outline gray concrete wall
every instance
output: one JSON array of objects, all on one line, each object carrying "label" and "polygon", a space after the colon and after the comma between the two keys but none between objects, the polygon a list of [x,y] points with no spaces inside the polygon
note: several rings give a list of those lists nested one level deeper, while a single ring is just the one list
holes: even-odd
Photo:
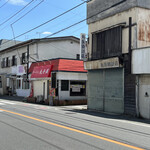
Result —
[{"label": "gray concrete wall", "polygon": [[[88,2],[87,7],[87,17],[89,18],[91,16],[95,15],[94,17],[91,18],[87,20],[88,25],[89,24],[94,22],[111,16],[121,12],[125,11],[134,7],[140,7],[150,9],[150,0],[127,0],[122,3],[119,4],[115,6],[110,9],[107,8],[109,8],[115,4],[116,4],[123,1],[124,0],[104,0],[106,1],[102,0],[93,0],[90,2]],[[99,14],[98,13],[100,12],[103,12]],[[97,15],[96,15],[94,14],[98,14]],[[106,10],[107,9],[109,10]],[[105,10],[107,11],[104,11]]]}]

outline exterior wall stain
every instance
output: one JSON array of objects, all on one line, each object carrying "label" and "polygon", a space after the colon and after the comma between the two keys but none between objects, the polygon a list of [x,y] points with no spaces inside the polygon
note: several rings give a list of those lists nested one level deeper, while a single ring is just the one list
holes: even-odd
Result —
[{"label": "exterior wall stain", "polygon": [[138,37],[137,41],[138,39],[138,48],[143,47],[145,47],[150,46],[150,10],[141,8],[138,8],[138,20],[137,24],[138,28],[138,32],[137,35],[138,33],[137,39]]}]

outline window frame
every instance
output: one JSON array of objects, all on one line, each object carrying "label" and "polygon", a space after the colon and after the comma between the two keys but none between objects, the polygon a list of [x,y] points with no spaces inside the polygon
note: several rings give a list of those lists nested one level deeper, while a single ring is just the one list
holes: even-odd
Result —
[{"label": "window frame", "polygon": [[69,91],[69,80],[61,80],[61,91]]},{"label": "window frame", "polygon": [[91,59],[93,60],[104,59],[114,57],[120,56],[122,53],[122,32],[123,32],[122,30],[123,26],[119,25],[121,26],[115,26],[117,27],[110,28],[106,30],[92,33],[92,54]]}]

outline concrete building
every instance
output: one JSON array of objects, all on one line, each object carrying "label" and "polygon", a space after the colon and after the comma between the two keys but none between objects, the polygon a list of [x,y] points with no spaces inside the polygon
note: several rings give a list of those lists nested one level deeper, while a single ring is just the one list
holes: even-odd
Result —
[{"label": "concrete building", "polygon": [[30,79],[32,86],[32,91],[28,100],[31,100],[35,102],[39,102],[48,103],[50,102],[51,105],[58,105],[79,104],[87,104],[87,93],[86,88],[87,76],[87,72],[84,68],[83,61],[79,60],[71,59],[62,59],[57,58],[59,59],[54,59],[46,61],[32,63],[30,68],[29,71],[31,73],[31,77]]},{"label": "concrete building", "polygon": [[149,48],[143,48],[149,46],[150,46],[150,28],[150,0],[109,0],[105,1],[101,0],[93,0],[87,3],[87,22],[89,26],[88,55],[89,57],[87,62],[85,62],[85,67],[88,71],[88,109],[92,109],[97,110],[114,113],[127,114],[141,116],[145,118],[150,118],[150,112],[149,83],[150,79],[149,60]]},{"label": "concrete building", "polygon": [[11,40],[1,39],[0,42],[0,51],[7,48],[15,45],[22,42],[22,41]]},{"label": "concrete building", "polygon": [[27,71],[32,62],[46,60],[54,58],[70,58],[75,59],[80,56],[79,55],[80,45],[80,41],[78,38],[71,36],[67,36],[69,37],[60,37],[50,38],[38,39],[34,39],[20,43],[10,47],[4,49],[0,51],[0,63],[1,61],[0,70],[0,94],[4,95],[7,94],[22,96],[27,97],[25,96],[29,96],[30,92],[30,86],[28,81],[27,80]]}]

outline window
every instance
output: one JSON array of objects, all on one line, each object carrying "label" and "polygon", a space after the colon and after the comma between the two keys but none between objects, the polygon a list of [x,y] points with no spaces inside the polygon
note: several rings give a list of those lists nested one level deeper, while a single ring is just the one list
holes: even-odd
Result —
[{"label": "window", "polygon": [[68,91],[69,89],[69,81],[67,80],[61,80],[61,91]]},{"label": "window", "polygon": [[9,67],[10,66],[10,62],[9,57],[6,57],[6,67]]},{"label": "window", "polygon": [[29,89],[29,81],[28,81],[25,79],[23,79],[22,82],[22,89]]},{"label": "window", "polygon": [[15,55],[13,56],[12,57],[12,66],[18,65],[17,64],[17,59]]},{"label": "window", "polygon": [[56,73],[52,73],[52,88],[56,88]]},{"label": "window", "polygon": [[0,88],[2,88],[2,77],[0,75]]},{"label": "window", "polygon": [[86,81],[70,81],[70,96],[86,96]]},{"label": "window", "polygon": [[25,64],[27,61],[27,53],[22,53],[22,62],[20,63]]},{"label": "window", "polygon": [[104,31],[96,33],[93,33],[92,36],[92,60],[94,60],[106,58],[117,56],[121,55],[122,53],[122,26],[118,26],[120,27],[117,27]]},{"label": "window", "polygon": [[1,64],[1,68],[4,68],[5,66],[5,58],[3,58]]},{"label": "window", "polygon": [[17,79],[17,89],[21,89],[21,79]]},{"label": "window", "polygon": [[80,54],[76,54],[76,59],[79,60],[80,60]]}]

